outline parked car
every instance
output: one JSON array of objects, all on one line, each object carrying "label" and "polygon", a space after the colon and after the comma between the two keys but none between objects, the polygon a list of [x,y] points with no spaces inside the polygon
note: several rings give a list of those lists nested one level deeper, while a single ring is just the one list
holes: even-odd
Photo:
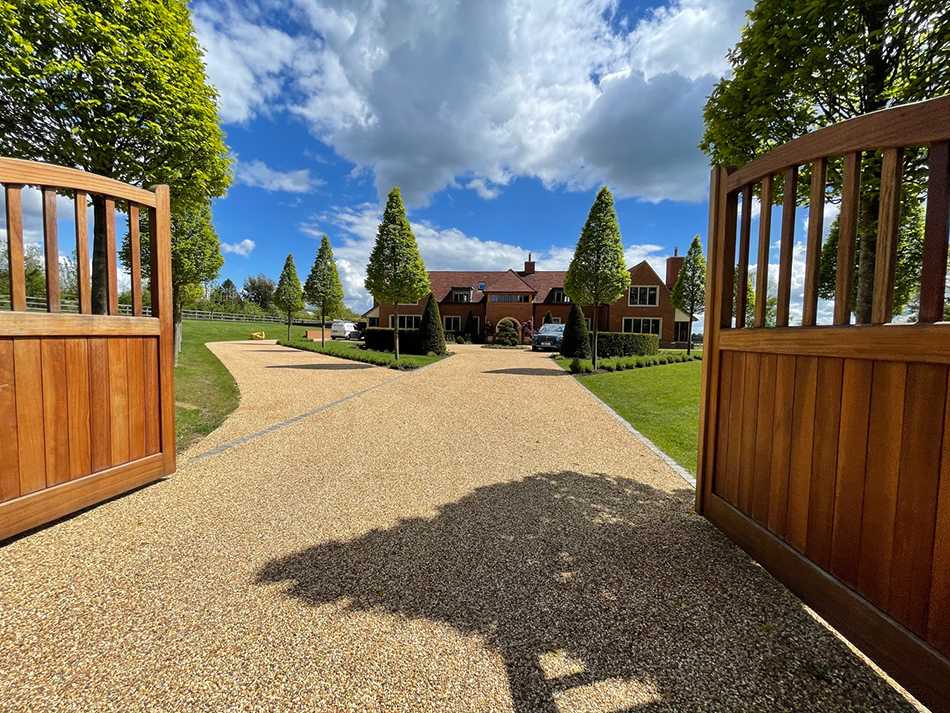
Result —
[{"label": "parked car", "polygon": [[362,333],[354,322],[342,320],[333,320],[330,331],[332,339],[358,339],[362,338]]},{"label": "parked car", "polygon": [[561,346],[565,327],[565,324],[559,324],[549,323],[543,325],[540,329],[534,336],[532,340],[532,351],[550,350],[559,351]]}]

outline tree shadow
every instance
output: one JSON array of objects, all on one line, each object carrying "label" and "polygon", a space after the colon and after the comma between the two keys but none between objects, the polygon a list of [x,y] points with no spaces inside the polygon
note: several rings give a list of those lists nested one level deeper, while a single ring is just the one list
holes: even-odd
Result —
[{"label": "tree shadow", "polygon": [[487,370],[481,373],[492,374],[504,374],[515,375],[538,376],[566,376],[569,374],[561,369],[545,368],[537,368],[524,367],[520,368],[507,368],[491,370]]},{"label": "tree shadow", "polygon": [[372,365],[360,363],[336,364],[338,363],[309,363],[305,364],[273,365],[269,365],[265,368],[272,369],[292,369],[315,370],[342,370],[365,369],[375,368]]},{"label": "tree shadow", "polygon": [[515,711],[571,710],[580,696],[592,695],[611,702],[607,710],[797,710],[912,710],[910,705],[804,609],[799,601],[707,522],[691,512],[692,489],[668,493],[630,479],[557,471],[481,488],[442,508],[433,519],[413,518],[346,542],[330,541],[270,562],[258,572],[259,584],[290,583],[285,595],[315,606],[341,601],[353,609],[384,612],[447,623],[467,634],[477,634],[503,658]]}]

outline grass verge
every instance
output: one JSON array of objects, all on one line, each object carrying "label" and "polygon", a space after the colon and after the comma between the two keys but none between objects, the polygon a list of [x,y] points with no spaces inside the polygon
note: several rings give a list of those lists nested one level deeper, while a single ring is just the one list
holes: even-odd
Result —
[{"label": "grass verge", "polygon": [[636,369],[611,373],[605,372],[577,377],[580,383],[609,405],[635,428],[642,433],[673,459],[695,475],[697,450],[700,400],[701,361],[675,363],[658,369]]},{"label": "grass verge", "polygon": [[323,347],[320,342],[312,342],[304,339],[302,333],[292,335],[292,341],[280,340],[281,345],[331,356],[384,367],[401,370],[407,370],[416,369],[438,361],[449,355],[401,355],[397,362],[393,353],[367,349],[359,343],[348,341],[333,341],[327,340]]}]

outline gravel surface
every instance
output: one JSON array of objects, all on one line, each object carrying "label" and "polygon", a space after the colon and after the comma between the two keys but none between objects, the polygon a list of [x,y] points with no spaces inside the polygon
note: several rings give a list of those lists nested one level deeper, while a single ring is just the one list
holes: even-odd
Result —
[{"label": "gravel surface", "polygon": [[[0,710],[608,711],[902,711],[912,706],[782,587],[692,510],[693,490],[543,354],[455,346],[456,355],[417,372],[344,368],[342,360],[278,347],[232,343],[212,347],[239,381],[242,405],[219,431],[186,453],[176,476],[0,547]],[[266,433],[266,427],[328,404],[336,404]],[[245,441],[209,456],[198,457],[237,438]]]}]

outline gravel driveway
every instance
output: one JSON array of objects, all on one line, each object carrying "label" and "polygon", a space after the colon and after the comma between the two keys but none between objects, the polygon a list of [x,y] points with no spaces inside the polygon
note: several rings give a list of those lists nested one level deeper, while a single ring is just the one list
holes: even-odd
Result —
[{"label": "gravel driveway", "polygon": [[913,711],[913,707],[782,587],[692,510],[692,489],[543,354],[456,346],[456,355],[418,372],[401,373],[261,344],[231,343],[212,347],[241,384],[242,405],[220,430],[182,456],[178,475],[0,547],[0,709],[41,710],[584,711]]}]

